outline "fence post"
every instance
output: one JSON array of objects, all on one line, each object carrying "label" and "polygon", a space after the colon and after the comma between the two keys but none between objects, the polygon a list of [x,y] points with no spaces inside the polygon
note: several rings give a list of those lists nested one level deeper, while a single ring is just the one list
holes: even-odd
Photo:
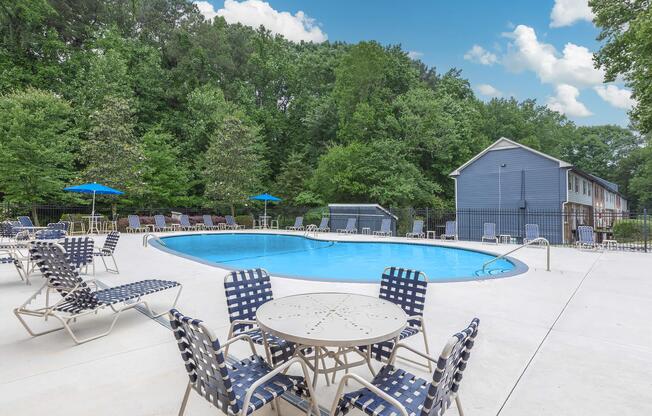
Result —
[{"label": "fence post", "polygon": [[648,231],[647,210],[645,207],[643,211],[644,219],[643,225],[644,227],[644,231],[643,229],[644,237],[644,252],[646,252],[647,254],[648,248],[648,237],[649,239]]}]

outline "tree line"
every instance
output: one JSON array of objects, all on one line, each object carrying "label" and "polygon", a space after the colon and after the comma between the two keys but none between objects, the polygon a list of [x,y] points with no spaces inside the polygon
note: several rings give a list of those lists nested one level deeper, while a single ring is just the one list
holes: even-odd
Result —
[{"label": "tree line", "polygon": [[314,206],[330,202],[374,202],[389,206],[453,207],[454,185],[448,174],[499,137],[505,136],[569,162],[587,171],[619,184],[635,205],[652,202],[652,160],[645,134],[616,126],[578,127],[567,118],[531,100],[499,99],[480,101],[458,69],[440,71],[410,57],[400,46],[366,42],[293,43],[262,28],[254,29],[238,24],[227,24],[220,16],[207,22],[192,3],[186,0],[28,0],[2,3],[0,13],[0,198],[5,201],[29,204],[73,202],[79,197],[61,192],[64,186],[92,180],[126,191],[115,203],[128,206],[173,207],[242,206],[252,194],[266,191],[280,195],[286,204]]}]

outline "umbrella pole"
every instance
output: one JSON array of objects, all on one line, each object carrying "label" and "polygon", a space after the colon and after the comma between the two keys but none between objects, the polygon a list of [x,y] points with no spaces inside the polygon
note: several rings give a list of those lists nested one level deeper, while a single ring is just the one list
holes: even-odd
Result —
[{"label": "umbrella pole", "polygon": [[268,222],[267,213],[267,200],[264,201],[265,206],[264,211],[264,227],[266,230],[267,226],[267,220]]},{"label": "umbrella pole", "polygon": [[97,228],[95,224],[95,201],[96,193],[94,190],[93,194],[92,205],[92,210],[91,217],[89,223],[89,234],[93,234],[94,227],[95,229]]}]

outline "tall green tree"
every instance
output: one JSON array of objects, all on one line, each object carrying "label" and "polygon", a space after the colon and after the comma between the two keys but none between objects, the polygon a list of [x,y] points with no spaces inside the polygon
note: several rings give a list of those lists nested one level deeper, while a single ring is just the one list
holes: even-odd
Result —
[{"label": "tall green tree", "polygon": [[203,164],[203,174],[206,179],[206,183],[204,196],[208,202],[228,204],[231,209],[231,214],[235,216],[235,206],[247,203],[249,196],[261,190],[262,184],[262,179],[266,173],[267,166],[263,156],[265,151],[265,147],[259,134],[258,128],[247,124],[242,117],[234,116],[228,116],[219,128],[215,130],[211,136],[210,143],[204,155]]},{"label": "tall green tree", "polygon": [[[32,89],[0,96],[0,152],[3,156],[0,165],[0,189],[6,201],[22,204],[35,204],[61,200],[63,187],[72,175],[73,150],[77,142],[77,134],[73,121],[71,108],[68,102],[51,93]],[[35,209],[33,215],[38,222]]]},{"label": "tall green tree", "polygon": [[292,152],[284,163],[279,174],[276,179],[276,186],[278,190],[278,194],[283,198],[284,202],[291,204],[297,204],[296,198],[302,192],[306,190],[305,182],[310,176],[311,172],[311,168],[306,162],[305,154],[300,152]]}]

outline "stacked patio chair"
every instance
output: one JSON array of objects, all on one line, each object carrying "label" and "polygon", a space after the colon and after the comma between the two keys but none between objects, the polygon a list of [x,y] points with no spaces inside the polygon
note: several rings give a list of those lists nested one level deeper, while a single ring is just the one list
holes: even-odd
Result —
[{"label": "stacked patio chair", "polygon": [[10,241],[14,241],[19,231],[10,221],[4,221],[0,223],[0,242],[5,240]]},{"label": "stacked patio chair", "polygon": [[230,215],[226,215],[225,217],[226,223],[225,228],[230,229],[236,230],[246,228],[242,225],[240,225],[236,223],[234,218]]},{"label": "stacked patio chair", "polygon": [[219,226],[214,224],[213,220],[211,215],[207,214],[203,215],[203,227],[208,230],[216,230],[220,228]]},{"label": "stacked patio chair", "polygon": [[66,237],[66,231],[61,229],[51,228],[47,229],[39,230],[35,233],[35,239],[40,240],[57,240]]},{"label": "stacked patio chair", "polygon": [[[476,317],[466,329],[456,334],[448,341],[438,359],[434,359],[404,344],[397,345],[389,361],[370,382],[355,374],[346,374],[341,380],[330,412],[330,416],[337,416],[341,413],[345,414],[353,407],[357,408],[369,415],[378,416],[400,415],[405,416],[428,416],[443,415],[455,400],[458,413],[463,416],[459,389],[478,330],[479,321]],[[404,348],[438,365],[430,382],[394,366],[397,350]],[[344,386],[352,379],[364,387],[342,395]]]},{"label": "stacked patio chair", "polygon": [[168,231],[172,231],[173,227],[169,226],[166,222],[164,215],[159,214],[154,216],[154,219],[155,223],[153,227],[153,231],[157,231],[161,232]]},{"label": "stacked patio chair", "polygon": [[523,244],[526,244],[540,237],[538,224],[526,224],[525,227],[525,237],[523,240]]},{"label": "stacked patio chair", "polygon": [[443,240],[451,239],[456,240],[458,239],[457,231],[456,226],[456,221],[447,221],[445,225],[445,232],[439,237]]},{"label": "stacked patio chair", "polygon": [[392,236],[391,223],[391,219],[386,218],[381,220],[381,226],[380,230],[372,232],[376,236],[387,236],[391,237]]},{"label": "stacked patio chair", "polygon": [[322,217],[320,224],[317,228],[316,231],[321,232],[330,232],[329,222],[329,218],[327,217]]},{"label": "stacked patio chair", "polygon": [[66,237],[61,243],[62,248],[64,249],[68,260],[73,266],[77,270],[81,272],[82,267],[84,269],[84,273],[87,273],[88,266],[91,265],[93,274],[95,276],[94,253],[95,247],[94,240],[89,237]]},{"label": "stacked patio chair", "polygon": [[128,224],[129,224],[126,228],[127,232],[131,232],[133,233],[140,232],[144,232],[148,230],[149,229],[145,226],[141,225],[139,216],[135,215],[128,215]]},{"label": "stacked patio chair", "polygon": [[10,249],[6,248],[0,248],[0,264],[13,264],[19,276],[28,286],[32,283],[29,280],[29,273],[27,273],[18,255],[15,250]]},{"label": "stacked patio chair", "polygon": [[406,233],[406,237],[409,238],[425,238],[426,235],[423,230],[424,223],[423,220],[415,220],[414,219],[412,232],[410,232]]},{"label": "stacked patio chair", "polygon": [[340,233],[351,234],[355,234],[357,233],[356,222],[356,218],[348,218],[346,226],[344,229],[338,229],[337,232]]},{"label": "stacked patio chair", "polygon": [[[200,320],[188,317],[174,309],[169,312],[170,321],[189,379],[178,415],[182,416],[185,412],[190,392],[194,390],[208,401],[227,415],[246,416],[270,403],[274,403],[278,414],[279,405],[278,398],[289,390],[300,394],[308,394],[310,401],[308,416],[315,410],[316,416],[320,415],[306,364],[301,358],[296,357],[273,369],[263,358],[257,355],[251,339],[248,335],[242,334],[221,344],[209,328]],[[227,361],[227,349],[233,343],[240,340],[248,341],[253,355],[248,358],[234,362]],[[304,377],[289,376],[284,373],[293,365],[300,365]]]},{"label": "stacked patio chair", "polygon": [[[29,252],[47,281],[40,289],[13,312],[31,336],[38,336],[65,329],[77,345],[108,335],[111,331],[122,312],[143,305],[153,319],[166,313],[155,314],[144,297],[176,287],[177,291],[171,307],[175,306],[180,294],[182,287],[179,283],[172,281],[149,279],[100,290],[92,289],[83,281],[75,267],[68,259],[63,247],[55,243],[38,241],[31,244]],[[98,311],[110,309],[116,314],[106,332],[79,339],[70,325],[85,316],[97,316]],[[62,325],[52,329],[36,332],[27,324],[25,317],[41,318],[45,321],[56,319]],[[32,305],[39,296],[45,292],[45,306]]]},{"label": "stacked patio chair", "polygon": [[198,229],[197,226],[192,225],[190,222],[188,215],[184,214],[182,214],[179,218],[180,228],[181,230],[190,231],[195,231]]},{"label": "stacked patio chair", "polygon": [[70,227],[70,223],[65,221],[58,221],[60,222],[52,223],[48,223],[47,225],[47,229],[52,230],[60,230],[64,231],[67,235],[68,232]]},{"label": "stacked patio chair", "polygon": [[265,351],[268,362],[274,365],[288,361],[293,356],[295,349],[295,344],[266,333],[266,341],[263,337],[263,333],[256,325],[256,311],[263,304],[273,299],[270,276],[265,269],[253,269],[233,271],[226,275],[224,279],[224,284],[229,317],[231,324],[228,336],[229,340],[233,336],[245,334],[251,338],[253,342],[259,345],[265,345],[265,340],[269,348]]},{"label": "stacked patio chair", "polygon": [[70,214],[67,214],[63,217],[67,219],[66,220],[70,225],[69,232],[70,234],[74,234],[78,232],[82,234],[86,233],[86,225],[84,221],[83,220],[75,221],[74,217]]},{"label": "stacked patio chair", "polygon": [[493,242],[496,244],[498,243],[498,238],[496,234],[496,224],[494,223],[484,223],[483,228],[483,235],[481,239],[482,242],[486,241],[485,240]]},{"label": "stacked patio chair", "polygon": [[576,243],[576,247],[580,249],[596,249],[601,248],[601,245],[595,241],[594,232],[593,227],[584,225],[582,226],[578,226],[577,229],[578,240]]},{"label": "stacked patio chair", "polygon": [[[424,312],[428,281],[427,276],[422,271],[393,267],[389,267],[384,270],[381,279],[379,297],[396,304],[402,308],[408,317],[408,323],[399,336],[399,341],[420,333],[422,334],[426,354],[430,354],[424,319]],[[371,357],[381,362],[387,362],[395,346],[395,340],[388,340],[383,342],[371,345]],[[420,365],[426,366],[432,371],[430,360],[425,364],[401,357],[407,361]],[[359,349],[365,352],[368,347],[364,346]]]},{"label": "stacked patio chair", "polygon": [[20,223],[22,227],[29,228],[34,228],[35,226],[29,216],[20,216],[17,218]]},{"label": "stacked patio chair", "polygon": [[[93,257],[100,257],[104,265],[107,272],[119,274],[117,263],[114,256],[115,249],[120,236],[120,233],[116,231],[112,231],[107,235],[102,248],[96,247],[93,253]],[[107,264],[105,258],[111,257],[113,264],[113,268],[109,268]]]},{"label": "stacked patio chair", "polygon": [[295,218],[295,222],[293,226],[289,226],[285,228],[288,230],[299,231],[304,230],[303,221],[303,217],[301,216]]}]

